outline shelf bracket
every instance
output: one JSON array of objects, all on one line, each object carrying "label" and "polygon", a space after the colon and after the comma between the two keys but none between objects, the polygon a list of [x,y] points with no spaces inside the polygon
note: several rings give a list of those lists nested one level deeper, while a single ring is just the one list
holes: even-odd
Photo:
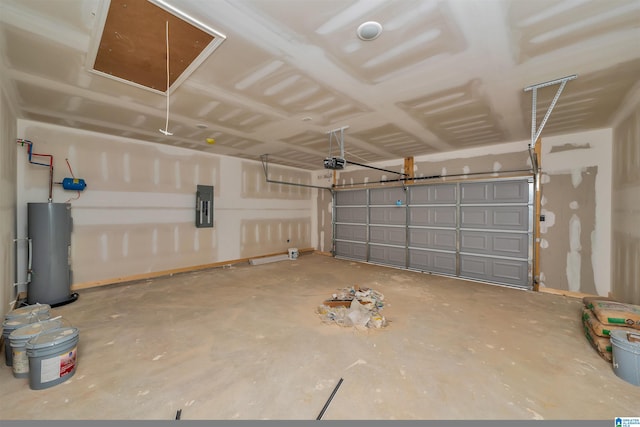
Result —
[{"label": "shelf bracket", "polygon": [[[576,79],[577,75],[576,74],[545,82],[532,85],[525,88],[524,91],[532,91],[532,109],[531,132],[531,143],[530,147],[534,148],[536,143],[558,100],[565,86],[568,81]],[[539,127],[537,127],[537,119],[536,115],[537,111],[537,89],[553,85],[560,84],[560,85]]]}]

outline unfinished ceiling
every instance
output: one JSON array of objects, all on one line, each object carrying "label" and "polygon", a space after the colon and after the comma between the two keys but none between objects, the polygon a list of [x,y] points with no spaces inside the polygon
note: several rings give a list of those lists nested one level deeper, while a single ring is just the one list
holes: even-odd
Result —
[{"label": "unfinished ceiling", "polygon": [[[102,26],[111,2],[100,0],[0,0],[1,78],[19,117],[220,154],[256,159],[267,152],[272,162],[313,170],[322,168],[322,159],[329,154],[328,131],[344,126],[346,158],[365,163],[528,139],[531,131],[531,93],[522,90],[530,85],[578,73],[567,85],[543,133],[542,137],[610,126],[613,115],[640,77],[640,2],[636,0],[397,0],[233,0],[223,1],[171,0],[154,2],[166,9],[174,8],[227,37],[171,94],[169,127],[172,137],[157,132],[165,124],[166,96],[92,73],[92,55],[102,36]],[[384,29],[377,39],[363,42],[355,32],[364,21],[378,21]],[[557,87],[538,89],[539,114],[541,118]],[[145,0],[118,0],[118,4],[136,5]]]}]

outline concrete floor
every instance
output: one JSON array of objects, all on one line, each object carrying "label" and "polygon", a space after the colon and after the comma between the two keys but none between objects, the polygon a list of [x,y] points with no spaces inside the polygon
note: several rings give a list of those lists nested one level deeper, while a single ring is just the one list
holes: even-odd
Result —
[{"label": "concrete floor", "polygon": [[[78,302],[52,310],[80,329],[78,372],[67,382],[44,390],[30,391],[27,380],[13,378],[11,368],[0,368],[0,411],[3,419],[174,419],[177,410],[182,408],[182,419],[315,419],[340,378],[345,379],[322,419],[612,419],[616,416],[639,416],[640,389],[618,378],[607,363],[588,344],[581,331],[580,300],[555,295],[530,292],[329,258],[321,255],[305,255],[294,261],[285,261],[258,266],[242,265],[82,291]],[[386,329],[361,331],[322,323],[314,308],[338,289],[357,284],[383,292],[387,305],[382,313],[391,321]]]}]

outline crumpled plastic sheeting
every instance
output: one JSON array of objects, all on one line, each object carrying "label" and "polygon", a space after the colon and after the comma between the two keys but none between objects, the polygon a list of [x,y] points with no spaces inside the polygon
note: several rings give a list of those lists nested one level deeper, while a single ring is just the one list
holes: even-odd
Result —
[{"label": "crumpled plastic sheeting", "polygon": [[381,328],[387,325],[386,319],[380,312],[384,306],[384,298],[383,294],[371,289],[357,289],[352,287],[341,290],[339,293],[332,295],[334,300],[351,300],[350,307],[348,308],[344,306],[330,307],[326,305],[321,305],[317,308],[317,312],[321,317],[322,321],[326,323],[335,323],[344,327],[354,327],[358,329],[373,328]]}]

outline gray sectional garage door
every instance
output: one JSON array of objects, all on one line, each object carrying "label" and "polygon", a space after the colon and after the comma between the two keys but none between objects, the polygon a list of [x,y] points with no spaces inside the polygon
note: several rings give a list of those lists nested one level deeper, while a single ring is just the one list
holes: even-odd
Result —
[{"label": "gray sectional garage door", "polygon": [[531,286],[531,268],[533,204],[532,183],[526,179],[504,179],[491,181],[420,185],[400,187],[336,191],[334,223],[335,255],[339,257],[428,272],[445,274],[526,288]]},{"label": "gray sectional garage door", "polygon": [[368,189],[336,192],[334,201],[335,207],[334,222],[335,256],[365,261],[368,260]]}]

